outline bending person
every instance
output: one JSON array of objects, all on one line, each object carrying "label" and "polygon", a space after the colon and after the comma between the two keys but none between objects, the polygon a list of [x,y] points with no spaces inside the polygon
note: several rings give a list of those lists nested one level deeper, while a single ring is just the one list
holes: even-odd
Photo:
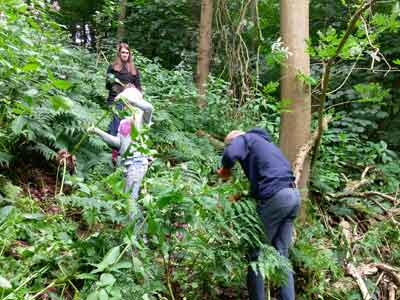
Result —
[{"label": "bending person", "polygon": [[95,133],[99,136],[109,145],[114,148],[119,150],[119,154],[118,165],[124,166],[124,173],[126,182],[125,187],[125,192],[130,192],[130,198],[128,204],[128,209],[129,217],[138,227],[144,218],[137,202],[139,195],[141,183],[145,175],[148,168],[148,161],[149,157],[138,151],[135,147],[135,142],[131,136],[132,129],[135,128],[139,131],[144,124],[150,125],[153,111],[153,106],[148,102],[143,99],[141,93],[135,88],[129,88],[118,95],[116,99],[124,97],[130,104],[140,109],[140,111],[136,112],[131,116],[121,120],[117,132],[117,136],[111,135],[96,127],[90,127],[87,131]]},{"label": "bending person", "polygon": [[[265,130],[256,128],[247,132],[233,131],[226,136],[225,141],[226,145],[222,159],[222,168],[218,170],[218,174],[226,180],[231,176],[231,171],[237,160],[250,182],[251,196],[257,200],[257,210],[262,222],[266,240],[284,257],[288,258],[288,250],[291,243],[293,222],[297,215],[300,205],[300,195],[294,183],[295,179],[289,162],[278,147],[272,143],[270,136]],[[260,271],[256,272],[249,265],[247,279],[250,300],[265,300],[264,281]],[[287,281],[279,289],[279,300],[295,300],[295,294],[293,273],[289,271],[287,275]],[[248,255],[250,262],[257,261],[260,253],[259,249],[252,249]]]}]

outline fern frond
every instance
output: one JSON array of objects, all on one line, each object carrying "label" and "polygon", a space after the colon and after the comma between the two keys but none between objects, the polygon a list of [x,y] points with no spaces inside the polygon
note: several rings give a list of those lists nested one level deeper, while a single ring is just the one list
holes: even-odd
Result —
[{"label": "fern frond", "polygon": [[4,152],[0,152],[0,166],[4,166],[8,167],[12,160],[13,160],[14,156],[8,153]]},{"label": "fern frond", "polygon": [[41,154],[45,159],[49,161],[55,158],[56,156],[56,152],[45,145],[41,143],[39,143],[33,146],[27,148],[30,149]]}]

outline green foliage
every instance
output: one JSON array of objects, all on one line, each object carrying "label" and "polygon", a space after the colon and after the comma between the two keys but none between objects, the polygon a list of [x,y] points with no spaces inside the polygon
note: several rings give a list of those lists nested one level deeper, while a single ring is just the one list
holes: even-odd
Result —
[{"label": "green foliage", "polygon": [[336,246],[330,238],[328,233],[318,220],[311,220],[308,225],[301,227],[297,233],[297,238],[293,251],[293,263],[297,268],[302,270],[302,275],[298,274],[297,282],[300,282],[298,288],[305,299],[314,299],[320,295],[325,295],[332,287],[332,283],[342,276],[343,272],[340,266],[339,262],[341,258],[338,252],[335,250]]},{"label": "green foliage", "polygon": [[[78,141],[79,135],[83,134],[85,125],[95,120],[98,115],[92,112],[100,107],[87,99],[103,98],[103,85],[99,83],[96,77],[100,73],[88,62],[92,61],[91,54],[64,46],[67,37],[61,27],[49,18],[46,9],[38,5],[31,12],[22,1],[15,1],[14,5],[2,4],[2,10],[5,14],[5,23],[1,30],[0,47],[0,61],[3,66],[0,72],[0,77],[8,83],[0,86],[2,96],[0,100],[1,108],[0,112],[1,132],[2,138],[0,145],[2,151],[1,160],[2,164],[10,164],[11,160],[22,153],[30,151],[38,152],[47,160],[53,159],[57,150],[64,148],[71,148]],[[85,146],[90,146],[90,142],[86,142]],[[99,148],[92,147],[91,152]]]},{"label": "green foliage", "polygon": [[[78,176],[65,176],[65,194],[39,201],[22,194],[22,189],[0,176],[0,296],[9,299],[49,296],[58,299],[179,299],[221,299],[224,288],[231,288],[238,296],[245,283],[246,253],[249,247],[261,247],[261,258],[251,265],[275,286],[282,282],[287,270],[295,270],[299,296],[303,299],[360,299],[357,288],[337,288],[344,279],[342,264],[348,259],[342,233],[337,227],[337,219],[362,220],[354,232],[362,236],[355,242],[354,262],[383,261],[396,265],[400,263],[398,242],[400,233],[395,224],[397,216],[387,219],[377,201],[385,208],[392,209],[390,202],[379,198],[346,197],[337,200],[330,195],[344,190],[350,180],[358,180],[366,165],[376,165],[367,178],[372,182],[361,191],[371,189],[392,194],[398,190],[400,177],[398,157],[393,147],[398,129],[393,117],[399,112],[394,77],[358,72],[345,81],[351,67],[348,62],[360,58],[360,66],[370,67],[372,56],[363,50],[368,47],[362,23],[347,43],[333,74],[331,87],[344,83],[339,91],[329,94],[327,101],[335,118],[323,138],[321,153],[312,182],[312,190],[316,195],[308,225],[297,226],[297,237],[291,256],[293,267],[263,242],[263,236],[253,201],[245,197],[239,202],[230,202],[228,197],[246,190],[246,184],[238,180],[224,184],[213,174],[219,165],[220,150],[214,148],[207,137],[198,137],[199,129],[220,140],[230,129],[267,128],[277,139],[280,112],[287,110],[287,100],[278,105],[277,67],[289,52],[278,39],[278,1],[260,1],[261,27],[266,39],[261,50],[272,64],[272,69],[266,67],[267,59],[261,59],[261,78],[275,78],[253,93],[251,100],[240,105],[234,98],[231,85],[217,76],[210,75],[206,108],[198,109],[192,69],[185,63],[177,65],[183,57],[190,62],[194,52],[195,21],[191,9],[199,4],[191,1],[132,1],[128,6],[127,38],[136,49],[135,61],[141,72],[145,98],[155,106],[154,125],[143,137],[141,151],[157,148],[158,156],[147,174],[138,203],[145,213],[146,237],[138,235],[127,217],[127,201],[122,170],[112,170],[107,162],[110,156],[99,138],[89,137],[78,151]],[[67,46],[66,32],[50,18],[46,6],[36,5],[35,11],[30,11],[24,1],[14,0],[0,3],[0,9],[6,17],[1,19],[0,44],[0,167],[12,169],[14,160],[30,152],[40,153],[44,159],[51,160],[60,148],[74,149],[88,124],[95,122],[103,113],[105,69],[102,59],[85,50]],[[322,12],[313,16],[312,23],[321,32],[311,36],[310,51],[315,60],[325,59],[334,54],[353,7],[346,2],[319,1],[312,2],[312,11]],[[395,44],[396,36],[388,34],[397,30],[396,10],[390,6],[368,20],[372,24],[371,41],[390,53],[389,61],[397,62],[400,51]],[[109,35],[117,28],[117,1],[107,0],[95,16],[100,44],[99,49],[108,57],[115,55],[115,38]],[[322,71],[317,63],[312,76],[298,75],[301,80],[318,88],[316,80]],[[255,25],[246,19],[244,37],[248,43],[254,37]],[[176,67],[166,70],[157,61],[144,58],[141,53],[151,57],[160,56],[163,64]],[[379,134],[389,127],[389,138]],[[217,53],[215,64],[225,62]],[[228,4],[238,9],[240,2],[234,1]],[[319,36],[321,44],[313,45]],[[107,119],[99,125],[106,128]],[[232,11],[232,17],[238,19],[237,13]],[[375,61],[380,68],[384,63]],[[243,177],[238,169],[236,175]]]},{"label": "green foliage", "polygon": [[[200,17],[198,12],[200,7],[199,2],[195,1],[184,1],[180,0],[164,1],[158,1],[154,0],[148,1],[137,0],[128,2],[126,19],[124,23],[126,28],[131,28],[127,30],[123,40],[128,41],[133,47],[147,57],[159,58],[163,66],[172,67],[178,65],[184,57],[188,57],[191,63],[195,61],[195,52],[197,45],[196,41],[198,22]],[[116,42],[115,37],[116,30],[118,26],[119,6],[119,1],[109,0],[104,3],[103,8],[96,13],[95,18],[95,26],[101,32],[107,34],[99,35],[100,43],[106,46]],[[108,34],[111,28],[112,34]]]}]

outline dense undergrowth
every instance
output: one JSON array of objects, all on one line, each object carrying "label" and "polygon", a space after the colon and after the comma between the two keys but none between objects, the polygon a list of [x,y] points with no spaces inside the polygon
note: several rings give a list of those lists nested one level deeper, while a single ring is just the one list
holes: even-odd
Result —
[{"label": "dense undergrowth", "polygon": [[[239,108],[233,104],[227,83],[211,78],[207,109],[199,110],[196,105],[196,94],[191,71],[183,65],[169,71],[137,53],[135,59],[141,71],[145,97],[155,105],[154,125],[149,132],[149,146],[158,153],[143,185],[140,201],[145,211],[147,242],[136,235],[126,216],[126,196],[123,192],[122,171],[111,168],[110,151],[98,138],[88,137],[77,151],[77,173],[71,176],[54,162],[56,152],[63,148],[73,150],[88,126],[101,118],[104,113],[106,61],[87,50],[69,47],[63,29],[49,18],[45,9],[30,9],[21,1],[15,0],[0,4],[1,11],[5,12],[0,33],[0,138],[0,299],[245,299],[246,248],[263,244],[253,202],[246,198],[238,202],[230,202],[230,196],[247,189],[245,182],[221,183],[214,174],[219,164],[221,149],[211,142],[213,137],[219,139],[229,130],[235,128],[247,129],[256,126],[268,128],[276,139],[279,125],[278,101],[271,96],[278,85],[272,82],[254,100]],[[314,197],[305,224],[297,224],[295,242],[291,256],[296,276],[299,299],[362,299],[358,289],[350,277],[345,276],[345,266],[349,261],[356,265],[381,262],[395,266],[400,266],[400,236],[398,209],[391,200],[375,196],[355,197],[343,195],[361,179],[367,180],[359,191],[372,190],[393,195],[399,190],[399,159],[385,144],[367,141],[361,134],[343,131],[339,134],[337,128],[333,127],[324,136],[321,156],[312,184]],[[274,288],[290,265],[279,257],[272,248],[265,246],[259,264],[268,281],[268,289],[274,295]],[[366,283],[377,300],[384,293],[374,285],[372,276]],[[363,178],[362,173],[367,166],[373,166]],[[107,117],[99,126],[106,127]]]}]

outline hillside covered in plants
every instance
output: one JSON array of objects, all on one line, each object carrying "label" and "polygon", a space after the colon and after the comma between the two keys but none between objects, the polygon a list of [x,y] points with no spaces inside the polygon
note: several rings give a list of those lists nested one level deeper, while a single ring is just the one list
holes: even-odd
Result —
[{"label": "hillside covered in plants", "polygon": [[[5,0],[0,2],[0,300],[41,299],[73,300],[248,299],[246,280],[248,248],[262,248],[260,259],[252,264],[263,274],[268,299],[277,299],[277,289],[290,269],[295,273],[296,299],[400,300],[400,47],[399,43],[400,7],[398,1],[339,1],[312,0],[303,19],[309,26],[308,36],[300,41],[290,40],[289,28],[307,28],[300,23],[301,9],[294,18],[288,1],[264,0],[79,1]],[[215,172],[221,165],[225,134],[234,129],[247,130],[253,128],[265,128],[292,163],[302,195],[301,213],[295,224],[294,239],[289,258],[285,259],[272,247],[264,243],[262,226],[256,212],[256,203],[248,193],[248,182],[239,166],[235,167],[232,181],[223,181]],[[138,139],[141,151],[154,157],[142,184],[138,203],[143,211],[143,237],[129,218],[123,168],[112,165],[111,148],[88,129],[94,125],[106,131],[114,111],[107,105],[106,70],[117,54],[116,46],[121,40],[130,44],[140,76],[143,97],[154,106],[152,125]],[[211,3],[210,20],[206,15]],[[297,0],[297,6],[309,1]]]}]

